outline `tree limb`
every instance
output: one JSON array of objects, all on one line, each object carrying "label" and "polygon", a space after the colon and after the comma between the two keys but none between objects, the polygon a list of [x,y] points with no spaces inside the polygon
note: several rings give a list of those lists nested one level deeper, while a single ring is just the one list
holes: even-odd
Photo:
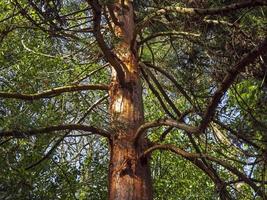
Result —
[{"label": "tree limb", "polygon": [[85,114],[79,119],[78,123],[82,122],[92,111],[92,110],[100,104],[106,99],[108,98],[108,94],[104,96],[96,101],[93,105],[89,107]]},{"label": "tree limb", "polygon": [[146,130],[150,128],[158,127],[163,125],[167,126],[174,127],[181,129],[189,133],[195,134],[198,133],[198,128],[193,126],[188,125],[182,122],[179,122],[175,120],[171,119],[160,119],[158,120],[157,120],[145,123],[139,127],[135,135],[135,142],[138,142],[139,139],[143,133],[145,133]]},{"label": "tree limb", "polygon": [[161,97],[157,90],[156,90],[150,81],[149,78],[143,69],[141,67],[141,71],[144,78],[147,83],[149,88],[158,100],[166,114],[172,118],[175,119],[175,117],[168,109]]},{"label": "tree limb", "polygon": [[198,37],[201,35],[198,33],[194,33],[179,31],[165,31],[161,32],[158,32],[147,37],[143,39],[139,42],[138,41],[138,45],[141,45],[157,37],[164,36],[172,36],[177,35],[177,36],[181,35],[187,37],[191,36],[194,37]]},{"label": "tree limb", "polygon": [[183,88],[174,77],[174,76],[169,73],[163,69],[154,65],[150,64],[152,63],[146,63],[148,62],[144,63],[140,62],[140,66],[143,67],[148,67],[153,69],[159,72],[169,79],[175,86],[184,97],[189,101],[192,106],[194,106],[193,102],[190,97]]},{"label": "tree limb", "polygon": [[[49,151],[40,159],[36,162],[25,168],[25,170],[28,170],[33,168],[38,165],[42,162],[50,157],[50,156],[56,149],[65,138],[66,137],[68,136],[71,131],[72,130],[69,130],[55,142]],[[105,95],[105,96],[101,98],[92,105],[83,116],[83,117],[78,120],[78,124],[82,122],[88,114],[90,114],[91,111],[104,100],[109,96],[107,95]],[[90,135],[92,134],[88,134],[86,135]],[[84,135],[80,135],[78,136],[82,136]]]},{"label": "tree limb", "polygon": [[71,131],[75,130],[80,131],[90,132],[93,134],[101,135],[102,136],[108,138],[110,137],[110,133],[102,129],[94,127],[95,126],[90,126],[79,124],[62,124],[64,125],[59,125],[51,126],[43,128],[32,129],[23,131],[24,130],[17,130],[1,131],[0,133],[0,137],[9,137],[11,136],[20,138],[23,137],[30,136],[47,133],[59,131]]},{"label": "tree limb", "polygon": [[261,55],[267,53],[267,37],[266,37],[261,44],[260,44],[249,53],[243,57],[240,61],[233,66],[233,67],[227,74],[224,78],[222,82],[215,92],[210,102],[209,103],[202,120],[199,126],[199,131],[200,133],[204,131],[215,114],[216,109],[226,91],[227,91],[234,81],[239,73],[244,70],[247,65],[251,64]]},{"label": "tree limb", "polygon": [[259,150],[263,149],[262,148],[254,142],[252,141],[254,140],[249,137],[248,137],[246,133],[239,130],[240,131],[236,131],[234,130],[230,127],[224,124],[218,120],[213,120],[213,122],[217,124],[222,128],[228,131],[232,134],[237,138],[242,140],[248,144]]},{"label": "tree limb", "polygon": [[37,100],[43,98],[49,98],[60,95],[61,94],[67,92],[81,91],[90,90],[108,90],[109,88],[109,86],[104,84],[94,84],[90,85],[72,85],[54,88],[49,90],[44,91],[40,93],[30,94],[25,94],[6,92],[0,92],[0,98],[9,98],[25,100],[29,100],[29,101],[33,100]]},{"label": "tree limb", "polygon": [[122,64],[119,59],[109,48],[105,42],[102,34],[101,33],[101,26],[100,28],[101,20],[101,5],[97,2],[99,1],[92,0],[88,0],[88,2],[91,6],[93,10],[93,19],[94,23],[93,28],[93,33],[96,39],[99,46],[108,62],[113,66],[117,74],[117,77],[120,83],[124,84],[125,78],[125,74],[123,70]]},{"label": "tree limb", "polygon": [[145,17],[139,24],[137,30],[138,33],[140,30],[148,25],[149,21],[158,16],[165,15],[163,14],[170,13],[175,13],[191,15],[204,15],[202,16],[209,15],[224,15],[230,12],[245,8],[249,8],[261,6],[266,6],[267,4],[266,0],[247,0],[237,3],[235,3],[221,7],[215,8],[188,8],[176,6],[168,6],[164,8],[158,10]]},{"label": "tree limb", "polygon": [[38,161],[31,164],[27,167],[26,166],[25,170],[29,170],[35,167],[50,157],[51,154],[52,156],[52,154],[64,139],[66,135],[70,132],[68,132],[66,133],[56,141],[48,152],[40,159]]},{"label": "tree limb", "polygon": [[156,150],[166,150],[170,151],[187,159],[195,159],[200,158],[202,157],[214,162],[222,166],[233,173],[234,174],[241,179],[246,183],[253,188],[255,192],[261,196],[263,196],[263,191],[249,178],[243,173],[239,171],[239,170],[232,166],[228,163],[219,159],[205,154],[191,153],[185,151],[173,145],[167,144],[156,144],[145,151],[142,156],[145,156],[151,153]]},{"label": "tree limb", "polygon": [[135,137],[137,141],[139,138],[146,129],[160,126],[165,125],[178,128],[194,134],[199,134],[203,132],[207,127],[210,121],[211,121],[215,114],[216,109],[226,91],[227,91],[234,81],[239,73],[248,65],[253,63],[260,55],[267,53],[267,36],[260,45],[259,45],[246,55],[237,63],[233,66],[233,67],[224,78],[222,82],[215,92],[210,102],[209,103],[205,112],[202,120],[199,126],[197,127],[190,126],[184,123],[179,122],[174,120],[167,119],[163,120],[158,120],[151,122],[146,123],[141,126],[138,130]]},{"label": "tree limb", "polygon": [[160,92],[165,100],[170,106],[174,112],[175,112],[178,117],[182,116],[181,115],[181,112],[177,109],[175,105],[169,97],[168,95],[163,88],[157,79],[151,71],[147,68],[146,71],[153,81]]}]

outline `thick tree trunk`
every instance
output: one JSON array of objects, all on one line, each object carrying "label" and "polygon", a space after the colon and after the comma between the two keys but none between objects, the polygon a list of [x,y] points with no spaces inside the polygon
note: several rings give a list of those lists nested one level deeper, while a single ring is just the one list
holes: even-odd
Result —
[{"label": "thick tree trunk", "polygon": [[147,145],[147,140],[142,137],[137,145],[134,141],[134,136],[139,126],[143,123],[144,119],[142,96],[142,88],[139,75],[140,75],[135,47],[134,28],[134,16],[131,2],[124,0],[122,5],[121,1],[113,5],[110,9],[117,21],[114,25],[115,33],[119,40],[119,42],[116,46],[116,54],[122,63],[125,74],[125,79],[124,84],[120,82],[114,69],[112,73],[112,81],[110,89],[110,111],[113,131],[115,133],[110,145],[111,150],[109,180],[109,200],[147,200],[152,199],[152,184],[148,160],[140,160],[140,155]]},{"label": "thick tree trunk", "polygon": [[135,147],[132,142],[128,140],[127,136],[124,138],[120,138],[112,143],[109,178],[109,200],[148,200],[152,199],[152,190],[149,165],[146,161],[141,161],[138,157],[140,154],[140,149]]},{"label": "thick tree trunk", "polygon": [[109,178],[109,200],[145,200],[152,199],[152,188],[148,160],[140,160],[140,155],[146,146],[147,144],[146,140],[142,137],[138,144],[135,144],[134,140],[134,136],[138,128],[143,121],[143,109],[141,95],[141,87],[139,79],[133,79],[127,83],[127,87],[122,87],[114,81],[111,90],[111,109],[113,130],[115,134],[111,142],[111,152]]}]

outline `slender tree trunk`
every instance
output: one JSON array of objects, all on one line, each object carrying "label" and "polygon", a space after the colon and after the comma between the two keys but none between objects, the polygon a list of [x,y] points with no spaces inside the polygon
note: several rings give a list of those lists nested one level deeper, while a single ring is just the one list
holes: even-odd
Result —
[{"label": "slender tree trunk", "polygon": [[114,23],[114,29],[119,42],[116,46],[116,54],[121,61],[125,72],[125,81],[122,85],[118,80],[115,70],[112,73],[112,81],[110,89],[110,111],[112,123],[112,127],[115,134],[111,142],[111,152],[109,178],[109,200],[147,200],[152,199],[152,185],[149,164],[146,160],[140,160],[139,157],[142,152],[147,145],[147,140],[142,137],[137,145],[134,141],[134,136],[139,126],[143,123],[144,119],[142,96],[142,86],[140,80],[140,71],[138,65],[135,43],[134,32],[134,17],[132,3],[126,0],[124,1],[119,1],[110,8],[112,11],[117,21],[117,24]]}]

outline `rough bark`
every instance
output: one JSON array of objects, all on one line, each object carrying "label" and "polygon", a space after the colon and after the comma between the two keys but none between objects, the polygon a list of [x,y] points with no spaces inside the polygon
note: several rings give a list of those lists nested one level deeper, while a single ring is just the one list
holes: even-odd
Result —
[{"label": "rough bark", "polygon": [[109,7],[112,17],[115,33],[119,41],[115,49],[116,54],[120,61],[125,74],[124,75],[125,79],[123,82],[119,81],[115,68],[112,73],[112,81],[109,92],[110,96],[110,111],[114,135],[110,143],[111,152],[109,176],[109,200],[145,200],[152,199],[152,185],[149,166],[147,159],[139,160],[140,156],[142,152],[147,145],[146,139],[141,137],[137,144],[134,139],[138,129],[144,120],[142,96],[142,88],[140,80],[135,41],[134,34],[134,17],[132,5],[130,1],[124,1],[123,5],[119,2]]}]

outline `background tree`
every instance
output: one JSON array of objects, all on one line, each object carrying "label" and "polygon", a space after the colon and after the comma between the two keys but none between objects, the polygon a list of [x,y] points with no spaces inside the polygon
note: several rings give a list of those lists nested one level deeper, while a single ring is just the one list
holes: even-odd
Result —
[{"label": "background tree", "polygon": [[267,75],[266,0],[228,1],[213,0],[207,1],[146,1],[48,0],[2,0],[0,4],[0,29],[1,33],[0,82],[0,148],[1,154],[0,199],[106,199],[153,199],[180,199],[266,199],[267,116],[266,99]]}]

